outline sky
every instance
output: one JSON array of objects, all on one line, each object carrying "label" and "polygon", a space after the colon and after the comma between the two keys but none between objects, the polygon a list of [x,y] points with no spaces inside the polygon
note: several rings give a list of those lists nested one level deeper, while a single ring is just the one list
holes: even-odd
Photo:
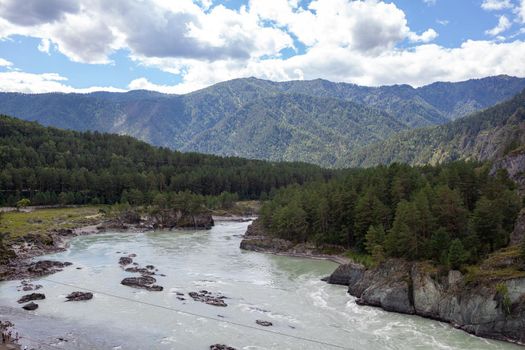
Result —
[{"label": "sky", "polygon": [[30,93],[59,92],[124,91],[142,89],[181,94],[197,90],[225,80],[250,77],[280,81],[323,78],[327,80],[373,86],[399,84],[421,86],[437,81],[458,81],[502,74],[525,77],[525,0],[230,0],[0,0],[0,90]]}]

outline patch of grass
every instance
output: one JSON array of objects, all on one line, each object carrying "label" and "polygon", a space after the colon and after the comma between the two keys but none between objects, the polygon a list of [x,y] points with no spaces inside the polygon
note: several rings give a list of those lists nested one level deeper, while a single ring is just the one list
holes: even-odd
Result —
[{"label": "patch of grass", "polygon": [[371,268],[377,265],[372,256],[367,254],[361,253],[356,252],[351,250],[348,250],[348,251],[344,253],[344,255],[352,260],[357,263],[359,263],[363,265],[367,268]]},{"label": "patch of grass", "polygon": [[235,203],[233,207],[229,209],[219,209],[213,210],[213,215],[222,216],[228,216],[232,215],[241,216],[248,216],[257,215],[259,211],[261,205],[260,201],[240,201]]},{"label": "patch of grass", "polygon": [[4,232],[9,233],[8,240],[19,238],[31,233],[36,234],[46,235],[47,232],[58,229],[70,229],[85,225],[97,223],[100,218],[99,211],[100,207],[90,206],[84,207],[64,208],[38,209],[30,212],[8,212],[3,214],[0,224],[0,232]]},{"label": "patch of grass", "polygon": [[513,246],[507,247],[499,250],[489,255],[482,263],[482,268],[491,268],[506,267],[514,265],[520,258],[520,248],[518,244]]}]

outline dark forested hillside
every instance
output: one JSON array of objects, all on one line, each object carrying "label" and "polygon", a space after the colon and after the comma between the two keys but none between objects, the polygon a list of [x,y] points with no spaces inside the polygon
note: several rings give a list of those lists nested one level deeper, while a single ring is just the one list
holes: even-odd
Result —
[{"label": "dark forested hillside", "polygon": [[456,162],[441,166],[412,167],[398,164],[348,171],[347,175],[324,183],[311,183],[304,186],[293,186],[280,190],[261,210],[262,223],[270,233],[278,237],[298,242],[326,243],[344,245],[358,252],[371,254],[377,262],[387,257],[400,257],[412,260],[429,259],[456,268],[463,263],[469,262],[474,263],[491,252],[507,245],[522,203],[515,190],[515,185],[503,170],[491,177],[488,164]]},{"label": "dark forested hillside", "polygon": [[406,85],[378,87],[364,87],[351,84],[330,82],[325,80],[274,82],[252,78],[231,80],[185,95],[168,95],[145,91],[122,93],[99,92],[88,94],[36,94],[0,93],[0,113],[57,127],[82,131],[93,130],[129,135],[158,146],[187,151],[199,151],[225,155],[240,155],[252,158],[279,160],[299,160],[331,166],[346,158],[345,154],[354,151],[357,147],[385,139],[399,130],[442,124],[510,98],[525,87],[525,79],[499,76],[458,83],[437,83],[416,89]]},{"label": "dark forested hillside", "polygon": [[370,166],[395,162],[400,162],[412,164],[434,164],[461,159],[468,159],[481,161],[499,158],[511,151],[525,144],[525,90],[510,100],[483,111],[445,125],[402,132],[384,141],[364,147],[357,151],[348,155],[347,159],[341,162],[340,166]]},{"label": "dark forested hillside", "polygon": [[244,199],[263,197],[276,188],[294,183],[301,184],[307,181],[328,179],[333,173],[313,165],[298,163],[275,163],[237,158],[228,158],[192,153],[182,153],[163,148],[157,148],[129,137],[92,132],[85,133],[55,129],[5,116],[0,116],[0,205],[13,205],[22,197],[30,198],[33,204],[54,204],[115,203],[124,199],[132,204],[151,203],[158,193],[186,191],[203,195],[217,195],[223,192],[231,192]]}]

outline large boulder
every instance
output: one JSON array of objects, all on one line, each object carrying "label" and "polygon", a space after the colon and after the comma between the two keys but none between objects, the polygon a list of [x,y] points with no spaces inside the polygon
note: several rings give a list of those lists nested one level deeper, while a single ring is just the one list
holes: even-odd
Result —
[{"label": "large boulder", "polygon": [[36,300],[41,300],[45,299],[45,295],[41,293],[33,293],[25,295],[18,300],[18,303],[21,304]]},{"label": "large boulder", "polygon": [[121,284],[127,286],[135,288],[145,289],[149,291],[162,291],[164,287],[157,285],[155,285],[156,279],[150,276],[142,276],[140,277],[132,277],[124,278],[121,282]]},{"label": "large boulder", "polygon": [[326,280],[329,284],[333,284],[349,286],[351,284],[353,285],[363,278],[363,276],[366,269],[363,265],[354,263],[340,265]]}]

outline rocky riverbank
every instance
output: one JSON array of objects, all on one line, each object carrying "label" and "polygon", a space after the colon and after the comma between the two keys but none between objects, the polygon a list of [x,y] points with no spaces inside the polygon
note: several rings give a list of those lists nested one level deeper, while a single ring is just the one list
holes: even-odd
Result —
[{"label": "rocky riverbank", "polygon": [[478,336],[525,344],[525,277],[507,278],[487,278],[475,279],[458,271],[451,271],[442,275],[433,267],[426,263],[414,263],[396,259],[391,259],[370,270],[359,264],[342,265],[326,280],[330,283],[339,284],[348,286],[348,292],[357,298],[356,304],[376,306],[388,311],[418,315],[450,323],[456,327]]},{"label": "rocky riverbank", "polygon": [[180,228],[209,229],[214,225],[214,221],[210,213],[201,213],[197,215],[186,215],[178,211],[165,209],[151,214],[141,215],[139,211],[132,209],[110,218],[101,216],[96,224],[74,228],[54,229],[47,232],[29,233],[7,242],[7,247],[11,254],[9,259],[0,265],[0,281],[5,280],[25,279],[52,274],[59,271],[69,264],[55,261],[33,262],[31,258],[66,250],[72,237],[83,235],[101,233],[109,231],[134,231],[141,232],[159,229],[176,229]]},{"label": "rocky riverbank", "polygon": [[[480,271],[477,275],[466,275],[458,271],[443,272],[426,262],[409,262],[398,259],[390,259],[373,268],[368,269],[341,256],[324,254],[319,249],[307,244],[295,244],[289,241],[272,237],[266,233],[260,221],[255,220],[248,228],[240,247],[245,250],[293,256],[326,258],[342,264],[330,276],[325,279],[328,283],[348,286],[348,293],[356,297],[356,304],[380,307],[387,311],[417,315],[450,323],[454,326],[477,336],[525,344],[525,266],[509,253],[513,248],[503,251],[499,256],[490,258],[479,267]],[[516,234],[518,240],[524,238],[522,234]]]},{"label": "rocky riverbank", "polygon": [[328,260],[334,261],[339,264],[348,264],[351,260],[341,255],[345,250],[343,247],[332,245],[327,245],[320,247],[307,243],[303,243],[297,244],[293,242],[286,240],[269,236],[265,231],[260,220],[256,219],[248,227],[243,239],[240,244],[240,249],[258,252],[295,257],[301,257]]}]

